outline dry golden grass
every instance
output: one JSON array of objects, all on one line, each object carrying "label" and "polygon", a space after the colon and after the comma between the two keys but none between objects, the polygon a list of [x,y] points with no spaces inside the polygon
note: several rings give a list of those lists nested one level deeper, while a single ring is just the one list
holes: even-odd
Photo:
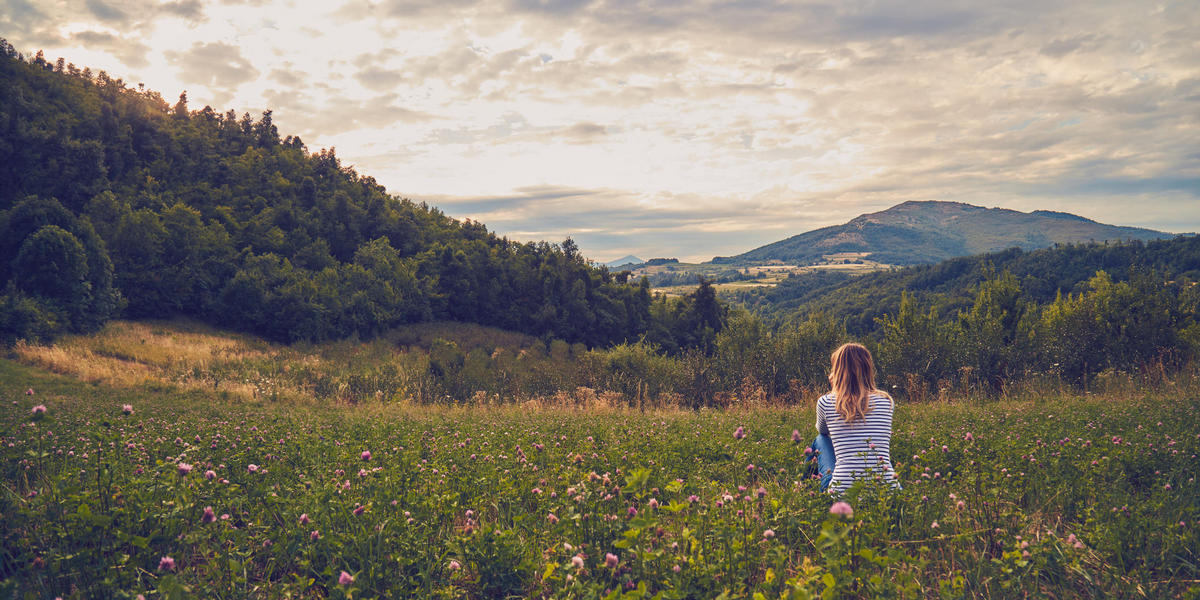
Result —
[{"label": "dry golden grass", "polygon": [[[168,385],[186,389],[202,389],[227,392],[250,399],[262,393],[261,386],[255,382],[219,377],[215,373],[244,371],[243,365],[252,361],[263,361],[280,357],[287,348],[269,346],[248,338],[214,333],[198,326],[173,322],[168,324],[115,321],[96,334],[85,336],[68,336],[51,345],[37,345],[20,342],[13,348],[14,353],[21,362],[91,383],[120,387],[131,387],[152,384]],[[289,396],[303,395],[299,389],[272,390]]]}]

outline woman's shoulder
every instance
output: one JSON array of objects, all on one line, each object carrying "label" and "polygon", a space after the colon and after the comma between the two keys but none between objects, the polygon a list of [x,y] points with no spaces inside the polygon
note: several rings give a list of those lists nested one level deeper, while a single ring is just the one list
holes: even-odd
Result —
[{"label": "woman's shoulder", "polygon": [[871,400],[873,405],[882,405],[893,409],[895,405],[895,400],[888,394],[880,390],[874,390],[869,396],[870,401]]}]

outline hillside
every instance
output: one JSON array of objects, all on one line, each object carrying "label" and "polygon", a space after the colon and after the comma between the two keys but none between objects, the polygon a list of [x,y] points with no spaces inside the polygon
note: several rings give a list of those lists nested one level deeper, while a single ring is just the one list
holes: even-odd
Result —
[{"label": "hillside", "polygon": [[701,336],[704,320],[688,299],[673,301],[652,316],[648,285],[588,263],[570,239],[560,243],[517,243],[494,235],[481,223],[451,219],[435,208],[392,195],[372,178],[343,165],[332,149],[312,153],[298,136],[280,135],[268,110],[259,117],[188,106],[186,92],[171,106],[156,91],[128,88],[122,80],[59,60],[23,56],[0,39],[0,257],[0,341],[51,339],[64,333],[95,331],[111,318],[186,318],[286,342],[375,336],[401,325],[439,320],[470,322],[551,339],[602,347],[647,335],[664,347],[685,348]]},{"label": "hillside", "polygon": [[875,331],[877,318],[898,312],[902,295],[908,292],[921,302],[939,304],[943,316],[952,317],[956,311],[970,307],[975,287],[991,273],[1007,271],[1016,276],[1022,292],[1029,300],[1040,303],[1052,302],[1058,293],[1077,292],[1098,270],[1104,270],[1116,280],[1127,280],[1134,271],[1153,273],[1166,284],[1191,285],[1200,279],[1200,236],[1180,236],[1172,239],[1118,244],[1078,244],[1028,251],[1013,248],[1004,251],[950,259],[933,265],[920,265],[856,276],[835,272],[816,272],[788,277],[774,287],[749,290],[736,295],[736,299],[750,308],[777,315],[801,316],[819,313],[844,321],[850,334],[865,335]]},{"label": "hillside", "polygon": [[871,260],[885,264],[908,265],[938,262],[945,259],[1001,250],[1014,247],[1029,251],[1058,244],[1170,238],[1173,234],[1138,228],[1106,225],[1072,214],[1050,211],[1022,212],[1008,209],[980,207],[956,202],[909,201],[880,212],[861,215],[845,224],[822,228],[788,238],[733,257],[715,257],[713,263],[732,264],[760,263],[774,260],[799,264],[812,264],[831,254],[845,252],[868,252]]}]

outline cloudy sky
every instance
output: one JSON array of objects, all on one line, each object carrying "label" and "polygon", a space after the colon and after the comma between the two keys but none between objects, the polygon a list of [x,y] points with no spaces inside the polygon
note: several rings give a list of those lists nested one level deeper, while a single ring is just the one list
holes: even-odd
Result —
[{"label": "cloudy sky", "polygon": [[603,262],[629,253],[696,260],[731,254],[909,200],[950,200],[1022,210],[1051,209],[1073,212],[1105,222],[1181,232],[1200,231],[1200,6],[1196,1],[1074,1],[826,0],[795,2],[764,0],[384,0],[376,2],[302,1],[0,0],[0,35],[25,54],[38,50],[158,90],[171,102],[185,89],[194,110],[206,105],[257,114],[270,107],[282,134],[300,134],[311,150],[334,146],[345,163],[385,184],[391,193],[434,204],[451,216],[478,219],[500,234],[518,240],[574,238],[587,256]]}]

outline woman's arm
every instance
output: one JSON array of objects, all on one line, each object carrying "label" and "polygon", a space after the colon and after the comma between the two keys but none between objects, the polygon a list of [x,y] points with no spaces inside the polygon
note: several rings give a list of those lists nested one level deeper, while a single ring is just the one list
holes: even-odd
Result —
[{"label": "woman's arm", "polygon": [[818,399],[816,414],[817,414],[816,421],[816,429],[820,435],[830,436],[829,431],[826,423],[821,401]]}]

